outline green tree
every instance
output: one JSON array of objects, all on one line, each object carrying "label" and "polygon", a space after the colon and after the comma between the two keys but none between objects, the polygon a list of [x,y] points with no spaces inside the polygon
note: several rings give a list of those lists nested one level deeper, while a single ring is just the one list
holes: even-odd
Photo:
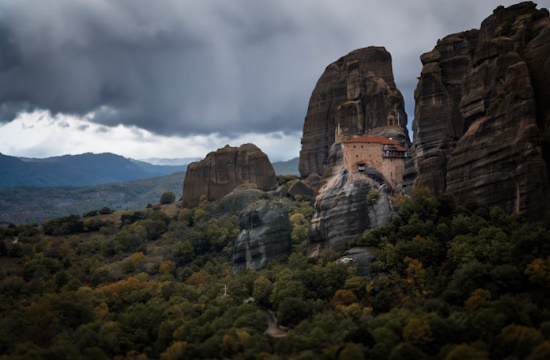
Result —
[{"label": "green tree", "polygon": [[254,283],[253,295],[255,302],[265,307],[269,306],[269,298],[273,289],[273,285],[271,281],[266,277],[262,275],[257,278]]},{"label": "green tree", "polygon": [[277,312],[278,320],[277,318],[279,324],[285,326],[294,326],[298,325],[301,321],[307,318],[311,313],[311,308],[309,304],[305,301],[297,298],[291,297],[286,297],[280,304]]},{"label": "green tree", "polygon": [[366,198],[366,200],[367,204],[372,205],[376,204],[376,203],[379,199],[379,192],[375,190],[371,190],[367,193]]},{"label": "green tree", "polygon": [[160,198],[159,203],[165,205],[174,203],[176,197],[174,193],[175,192],[167,191],[163,193]]},{"label": "green tree", "polygon": [[99,211],[99,214],[105,215],[113,213],[113,209],[112,211],[109,207],[105,206],[106,207],[102,207]]}]

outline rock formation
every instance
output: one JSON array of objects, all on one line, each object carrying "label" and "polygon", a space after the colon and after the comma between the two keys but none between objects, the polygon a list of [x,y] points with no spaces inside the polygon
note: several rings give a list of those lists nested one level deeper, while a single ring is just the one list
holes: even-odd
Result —
[{"label": "rock formation", "polygon": [[314,195],[314,191],[305,181],[299,180],[294,180],[290,185],[288,193],[294,198],[298,196],[306,197],[310,197]]},{"label": "rock formation", "polygon": [[365,276],[369,275],[372,263],[375,257],[373,253],[367,248],[360,247],[356,247],[348,250],[337,261],[348,264],[352,266],[356,270],[356,274],[360,276]]},{"label": "rock formation", "polygon": [[233,259],[233,267],[232,272],[235,273],[244,269],[253,269],[258,270],[263,268],[269,263],[276,260],[289,253],[291,244],[291,225],[289,221],[287,206],[283,202],[276,200],[259,200],[240,213],[239,218],[240,233],[234,244]]},{"label": "rock formation", "polygon": [[[402,95],[396,87],[393,76],[391,60],[391,55],[382,47],[369,47],[353,51],[328,66],[316,85],[311,96],[303,128],[302,147],[300,154],[299,169],[301,176],[305,178],[311,174],[322,175],[326,168],[330,147],[335,141],[335,131],[338,123],[344,135],[371,134],[372,129],[386,127],[384,131],[397,140],[401,140],[401,145],[408,145],[407,116],[404,110],[404,103]],[[383,135],[379,133],[373,135]]]},{"label": "rock formation", "polygon": [[[318,185],[315,197],[315,214],[311,221],[308,245],[308,254],[315,257],[324,247],[329,247],[338,252],[344,252],[349,241],[362,234],[366,229],[381,226],[386,222],[392,212],[388,194],[384,191],[389,190],[389,184],[385,183],[384,176],[375,169],[369,168],[363,173],[351,171],[342,167],[342,144],[334,144],[331,148],[328,164],[328,168]],[[373,204],[368,204],[365,197],[371,189],[379,192],[379,199]]]},{"label": "rock formation", "polygon": [[244,184],[239,186],[219,200],[218,204],[213,208],[212,213],[213,216],[226,216],[239,215],[240,212],[258,200],[266,193],[260,190],[259,190],[255,184]]},{"label": "rock formation", "polygon": [[202,195],[206,195],[209,200],[218,200],[241,184],[249,183],[256,184],[259,189],[265,191],[272,190],[277,187],[277,183],[274,170],[266,154],[252,144],[243,144],[239,148],[227,146],[209,154],[203,160],[189,164],[184,181],[184,188],[182,200],[184,207],[192,208],[197,206]]},{"label": "rock formation", "polygon": [[435,49],[421,56],[423,68],[415,94],[415,118],[413,122],[414,140],[405,179],[408,186],[427,186],[434,191],[451,193],[460,201],[474,199],[483,204],[500,206],[529,220],[536,221],[548,219],[550,144],[550,44],[550,19],[547,9],[537,10],[535,3],[525,2],[507,8],[499,7],[481,25],[481,29],[450,35],[439,41]]}]

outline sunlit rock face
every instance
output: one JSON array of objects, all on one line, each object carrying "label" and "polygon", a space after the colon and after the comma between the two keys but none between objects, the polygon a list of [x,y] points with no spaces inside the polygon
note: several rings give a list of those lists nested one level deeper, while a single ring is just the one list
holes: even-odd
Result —
[{"label": "sunlit rock face", "polygon": [[289,219],[287,206],[281,200],[259,200],[240,213],[239,218],[240,233],[234,244],[233,257],[233,273],[246,269],[258,270],[264,268],[269,263],[289,254],[291,245],[291,233],[292,229]]},{"label": "sunlit rock face", "polygon": [[426,186],[438,193],[451,192],[460,202],[472,199],[489,206],[497,205],[526,219],[534,221],[544,221],[549,218],[548,209],[549,192],[548,175],[550,156],[549,146],[550,132],[550,38],[550,21],[547,9],[537,10],[535,4],[528,2],[506,8],[500,7],[482,23],[480,29],[451,35],[440,40],[434,49],[421,57],[423,68],[415,94],[415,118],[413,122],[414,139],[404,180],[409,189],[415,186]]},{"label": "sunlit rock face", "polygon": [[269,191],[277,188],[277,182],[273,167],[266,154],[253,144],[245,144],[238,147],[227,146],[209,154],[203,160],[189,164],[185,177],[182,201],[184,207],[192,208],[197,206],[202,195],[206,196],[208,200],[219,200],[240,185],[249,183],[254,184],[262,191]]},{"label": "sunlit rock face", "polygon": [[[299,169],[301,176],[305,178],[311,174],[322,175],[326,169],[330,149],[335,140],[335,134],[338,123],[342,135],[348,136],[370,134],[374,129],[387,135],[377,134],[378,135],[392,137],[397,140],[404,146],[408,145],[407,120],[403,98],[394,81],[391,56],[384,47],[367,47],[350,53],[329,65],[318,81],[311,96],[303,128],[302,147],[300,154]],[[388,122],[389,115],[393,121]]]}]

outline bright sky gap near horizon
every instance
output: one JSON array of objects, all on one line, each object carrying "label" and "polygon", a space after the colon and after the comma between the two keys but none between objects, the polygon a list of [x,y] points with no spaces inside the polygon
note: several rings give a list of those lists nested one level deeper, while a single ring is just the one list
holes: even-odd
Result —
[{"label": "bright sky gap near horizon", "polygon": [[[0,152],[10,156],[43,157],[90,152],[110,152],[137,159],[158,158],[202,158],[209,152],[228,144],[236,146],[250,141],[267,153],[271,161],[285,160],[298,156],[302,128],[311,92],[326,66],[354,49],[373,45],[384,46],[392,55],[395,80],[404,97],[410,126],[414,115],[414,91],[421,68],[420,55],[432,49],[440,37],[477,27],[499,5],[508,6],[518,1],[487,0],[443,1],[397,0],[392,2],[351,0],[341,2],[325,1],[201,1],[89,0],[75,1],[0,0]],[[550,0],[536,1],[539,7],[550,8]]]}]

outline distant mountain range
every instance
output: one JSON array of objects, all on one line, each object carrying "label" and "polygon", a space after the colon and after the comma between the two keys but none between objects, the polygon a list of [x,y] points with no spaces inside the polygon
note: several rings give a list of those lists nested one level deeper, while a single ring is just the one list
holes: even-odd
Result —
[{"label": "distant mountain range", "polygon": [[[116,183],[167,175],[186,171],[188,165],[155,165],[148,162],[126,158],[122,156],[110,153],[95,154],[86,153],[78,155],[67,155],[42,159],[32,158],[21,158],[0,154],[0,189],[21,186],[36,186],[40,187],[61,186],[86,186],[109,183]],[[273,163],[276,174],[298,174],[298,157],[287,161]],[[192,157],[185,159],[164,159],[171,162],[180,164],[184,161],[193,161]],[[163,159],[153,159],[158,162]]]},{"label": "distant mountain range", "polygon": [[[157,204],[163,191],[173,191],[176,195],[176,199],[180,199],[187,165],[155,165],[142,161],[130,159],[110,153],[98,154],[87,153],[79,155],[68,155],[41,159],[12,157],[0,154],[0,224],[39,222],[46,219],[72,214],[80,214],[106,206],[116,210],[144,208],[148,203]],[[298,174],[298,157],[284,162],[274,162],[273,166],[277,175]],[[172,159],[175,163],[179,159]]]},{"label": "distant mountain range", "polygon": [[134,160],[110,153],[96,154],[86,153],[79,155],[67,155],[42,159],[30,158],[19,158],[0,154],[0,189],[18,186],[84,186],[101,184],[105,183],[122,182],[147,178],[166,175],[187,170],[187,165],[172,166],[166,165],[154,165],[142,161]]},{"label": "distant mountain range", "polygon": [[273,166],[275,171],[276,175],[285,175],[290,174],[295,175],[299,175],[298,165],[299,161],[298,157],[285,161],[281,161],[272,163]]}]

